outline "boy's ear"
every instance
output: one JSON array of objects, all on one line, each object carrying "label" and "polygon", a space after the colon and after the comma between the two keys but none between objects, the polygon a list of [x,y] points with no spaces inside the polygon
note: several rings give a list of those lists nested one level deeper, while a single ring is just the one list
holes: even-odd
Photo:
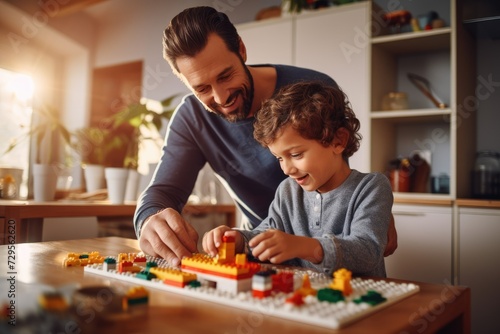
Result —
[{"label": "boy's ear", "polygon": [[348,131],[344,128],[339,128],[336,132],[333,141],[333,145],[332,145],[334,149],[337,154],[341,154],[343,152],[347,145],[349,137],[349,135]]}]

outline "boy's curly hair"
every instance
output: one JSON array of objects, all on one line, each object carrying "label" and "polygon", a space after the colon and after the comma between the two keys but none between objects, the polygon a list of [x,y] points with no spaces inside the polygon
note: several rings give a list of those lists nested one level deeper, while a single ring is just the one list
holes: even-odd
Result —
[{"label": "boy's curly hair", "polygon": [[351,156],[359,149],[361,136],[358,132],[360,128],[360,122],[356,117],[345,94],[340,88],[317,81],[302,81],[284,87],[273,97],[265,101],[255,117],[254,130],[254,138],[262,145],[266,147],[280,135],[285,126],[290,125],[304,138],[316,140],[326,146],[332,142],[338,129],[343,128],[347,130],[349,137],[342,157],[346,159]]}]

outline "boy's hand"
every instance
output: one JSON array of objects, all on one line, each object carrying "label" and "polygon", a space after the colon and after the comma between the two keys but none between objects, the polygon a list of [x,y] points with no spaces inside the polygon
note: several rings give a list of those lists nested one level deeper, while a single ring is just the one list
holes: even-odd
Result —
[{"label": "boy's hand", "polygon": [[296,257],[294,250],[295,246],[294,244],[295,236],[279,230],[270,229],[256,236],[249,241],[249,247],[252,248],[252,255],[262,261],[268,261],[277,264]]},{"label": "boy's hand", "polygon": [[236,253],[241,253],[243,250],[243,239],[242,235],[238,231],[234,230],[227,226],[222,225],[204,234],[202,242],[202,246],[204,251],[211,256],[216,256],[218,253],[218,249],[222,243],[222,236],[231,236],[235,238],[235,247]]},{"label": "boy's hand", "polygon": [[262,261],[268,261],[274,264],[278,264],[291,259],[296,258],[304,259],[313,263],[320,263],[323,259],[323,250],[321,245],[317,239],[289,234],[279,230],[271,229],[257,235],[249,241],[249,247],[252,248],[252,255]]}]

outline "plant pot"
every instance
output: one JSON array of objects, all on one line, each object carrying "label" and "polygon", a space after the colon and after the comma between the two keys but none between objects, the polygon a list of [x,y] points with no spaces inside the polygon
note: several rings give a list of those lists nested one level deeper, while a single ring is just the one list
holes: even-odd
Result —
[{"label": "plant pot", "polygon": [[34,201],[40,202],[49,201],[53,201],[55,196],[56,188],[57,181],[59,173],[58,167],[56,165],[42,164],[33,164],[33,179]]},{"label": "plant pot", "polygon": [[125,197],[125,201],[136,201],[138,197],[138,194],[139,184],[142,174],[140,174],[137,170],[133,169],[129,169],[128,180],[127,178]]},{"label": "plant pot", "polygon": [[109,201],[113,204],[123,204],[125,200],[125,196],[127,181],[129,173],[129,169],[125,168],[113,168],[109,167],[105,169],[105,177],[107,185],[108,195]]},{"label": "plant pot", "polygon": [[106,189],[105,180],[105,167],[101,165],[88,164],[84,166],[84,173],[86,189],[87,192],[93,192],[102,189]]}]

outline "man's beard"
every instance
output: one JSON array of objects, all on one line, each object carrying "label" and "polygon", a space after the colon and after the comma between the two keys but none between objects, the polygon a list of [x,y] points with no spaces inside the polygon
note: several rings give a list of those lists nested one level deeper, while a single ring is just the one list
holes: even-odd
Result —
[{"label": "man's beard", "polygon": [[216,104],[212,107],[207,107],[208,110],[216,114],[221,117],[230,122],[236,122],[248,118],[250,113],[254,95],[254,85],[252,76],[246,65],[242,62],[247,78],[248,83],[248,87],[246,86],[242,89],[236,91],[228,98],[228,102],[238,98],[240,94],[243,100],[243,105],[237,109],[228,114],[224,114],[218,110]]}]

